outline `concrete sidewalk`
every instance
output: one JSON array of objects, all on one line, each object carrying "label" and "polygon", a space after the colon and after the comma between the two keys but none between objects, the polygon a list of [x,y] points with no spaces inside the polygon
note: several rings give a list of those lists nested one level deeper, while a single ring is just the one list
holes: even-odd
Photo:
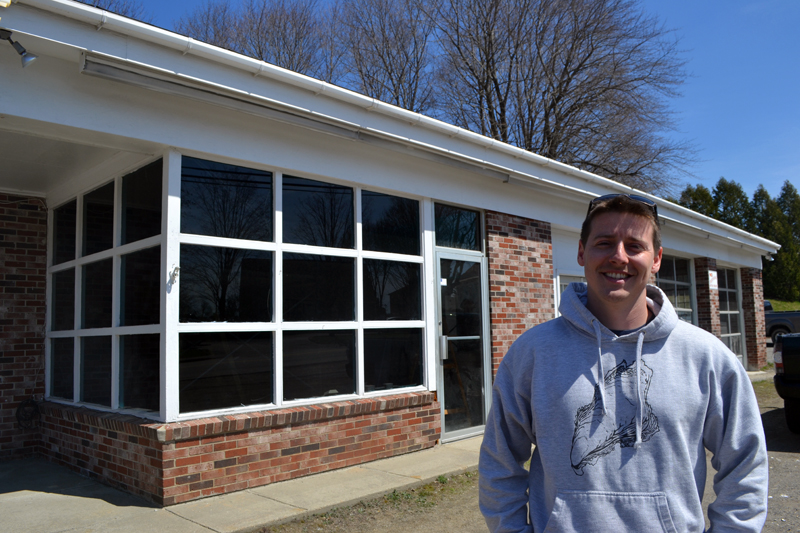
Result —
[{"label": "concrete sidewalk", "polygon": [[427,483],[442,475],[451,475],[477,469],[481,436],[436,446],[431,449],[377,461],[354,467],[333,471],[164,508],[158,508],[136,497],[81,476],[65,468],[37,458],[0,462],[0,532],[19,533],[93,532],[112,533],[166,531],[171,533],[198,532],[246,532],[377,497],[395,490],[404,490]]}]

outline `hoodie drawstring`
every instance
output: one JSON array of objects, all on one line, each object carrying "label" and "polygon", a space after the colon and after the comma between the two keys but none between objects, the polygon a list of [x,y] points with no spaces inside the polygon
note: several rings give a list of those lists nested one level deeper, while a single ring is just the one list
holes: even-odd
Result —
[{"label": "hoodie drawstring", "polygon": [[602,341],[600,325],[596,319],[592,319],[592,324],[596,334],[597,345],[598,349],[598,356],[599,376],[597,381],[600,394],[600,400],[603,411],[603,415],[607,415],[605,392],[605,375],[602,354]]},{"label": "hoodie drawstring", "polygon": [[643,400],[643,396],[641,388],[642,362],[641,358],[644,339],[644,332],[640,331],[637,339],[636,362],[636,372],[637,402],[636,425],[636,437],[634,445],[635,450],[639,448],[642,442],[643,409],[644,411]]},{"label": "hoodie drawstring", "polygon": [[[635,436],[634,448],[638,449],[642,442],[642,431],[644,410],[641,374],[642,376],[642,353],[644,338],[644,332],[640,331],[637,338],[636,359],[636,387],[637,401],[636,405]],[[599,322],[593,318],[592,325],[595,332],[598,350],[598,361],[599,375],[597,380],[603,415],[607,414],[605,387],[605,374],[602,355],[602,336]]]}]

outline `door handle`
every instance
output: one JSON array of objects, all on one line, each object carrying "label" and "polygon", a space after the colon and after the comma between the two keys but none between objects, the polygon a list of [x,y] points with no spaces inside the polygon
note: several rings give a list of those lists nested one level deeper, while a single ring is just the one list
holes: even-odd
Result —
[{"label": "door handle", "polygon": [[449,357],[448,350],[448,337],[445,335],[441,335],[439,341],[440,339],[440,347],[439,345],[440,351],[439,353],[440,357],[440,361],[444,362]]}]

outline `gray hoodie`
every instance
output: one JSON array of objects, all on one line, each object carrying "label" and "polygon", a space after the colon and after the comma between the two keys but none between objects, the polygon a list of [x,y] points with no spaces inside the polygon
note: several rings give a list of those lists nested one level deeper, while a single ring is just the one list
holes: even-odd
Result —
[{"label": "gray hoodie", "polygon": [[[586,309],[586,284],[573,282],[563,295],[560,310],[562,316],[528,330],[512,345],[498,369],[480,457],[480,506],[491,532],[703,532],[705,524],[701,504],[706,478],[706,448],[713,454],[715,501],[709,506],[710,531],[760,531],[766,519],[768,470],[765,440],[757,402],[745,370],[732,353],[714,335],[679,320],[671,304],[656,286],[647,287],[648,305],[656,317],[642,329],[618,336],[604,326]],[[523,465],[530,458],[530,473]],[[526,522],[529,504],[531,524]]]}]

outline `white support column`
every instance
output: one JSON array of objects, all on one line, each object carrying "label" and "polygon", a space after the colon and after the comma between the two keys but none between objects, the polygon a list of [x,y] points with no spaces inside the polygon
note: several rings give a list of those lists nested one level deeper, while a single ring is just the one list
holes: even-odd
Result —
[{"label": "white support column", "polygon": [[161,251],[161,277],[164,289],[161,293],[161,310],[160,319],[161,347],[160,370],[160,416],[163,421],[175,421],[179,414],[179,338],[178,334],[180,275],[175,269],[180,267],[180,206],[181,184],[181,154],[172,148],[164,154],[162,181],[162,228]]},{"label": "white support column", "polygon": [[283,315],[283,266],[282,241],[283,231],[282,214],[283,210],[282,203],[282,180],[283,176],[281,172],[275,172],[273,177],[274,183],[274,240],[277,246],[274,258],[274,304],[273,315],[276,326],[273,339],[273,363],[274,367],[273,378],[274,404],[280,407],[283,403],[283,337],[282,333]]},{"label": "white support column", "polygon": [[435,391],[437,387],[437,344],[439,332],[437,301],[437,291],[440,290],[438,280],[435,279],[437,270],[435,247],[435,223],[434,204],[432,200],[426,199],[421,202],[421,207],[423,238],[422,244],[424,261],[423,266],[424,294],[425,332],[425,372],[424,383],[428,390]]}]

